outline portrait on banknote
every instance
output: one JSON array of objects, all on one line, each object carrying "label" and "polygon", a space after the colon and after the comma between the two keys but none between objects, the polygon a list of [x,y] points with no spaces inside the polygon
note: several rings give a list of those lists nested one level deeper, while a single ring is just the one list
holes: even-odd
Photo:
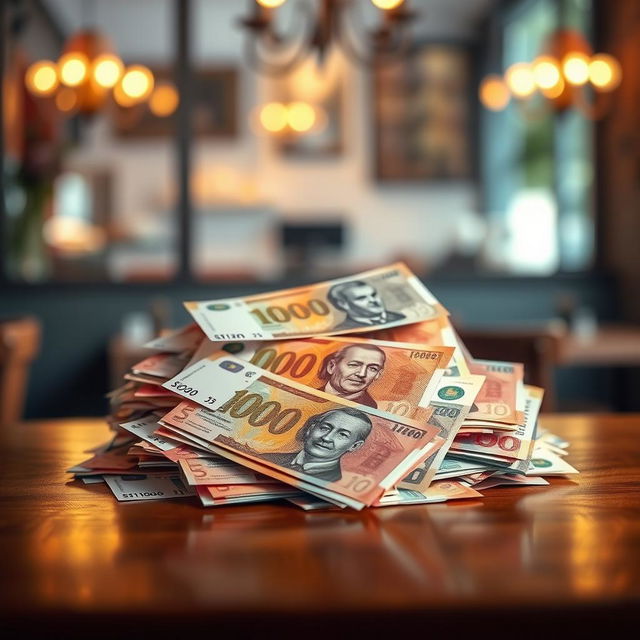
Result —
[{"label": "portrait on banknote", "polygon": [[343,311],[346,315],[342,322],[335,326],[334,331],[341,331],[369,326],[377,326],[405,319],[405,314],[392,311],[386,309],[384,302],[377,289],[367,282],[360,280],[354,280],[333,285],[327,292],[327,299],[336,309]]},{"label": "portrait on banknote", "polygon": [[377,403],[368,390],[369,386],[383,375],[386,358],[385,351],[374,345],[364,343],[347,345],[325,357],[317,374],[322,382],[320,390],[333,394],[370,407],[379,408]]},{"label": "portrait on banknote", "polygon": [[296,470],[329,482],[338,482],[342,477],[341,458],[346,454],[357,450],[364,444],[372,429],[371,419],[363,412],[354,408],[346,407],[328,411],[310,416],[305,424],[296,434],[296,438],[302,445],[298,451],[286,453],[263,453],[261,457],[280,466]]}]

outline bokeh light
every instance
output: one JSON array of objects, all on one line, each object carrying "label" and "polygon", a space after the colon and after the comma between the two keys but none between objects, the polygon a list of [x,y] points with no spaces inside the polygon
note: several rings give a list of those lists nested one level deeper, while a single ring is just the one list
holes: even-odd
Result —
[{"label": "bokeh light", "polygon": [[176,89],[171,83],[165,82],[157,85],[152,94],[149,101],[149,108],[152,113],[158,117],[168,117],[175,111],[179,103],[179,95]]},{"label": "bokeh light", "polygon": [[25,80],[26,85],[30,92],[34,94],[43,96],[50,95],[55,91],[59,84],[56,65],[52,62],[48,60],[42,60],[32,64],[28,69],[26,73]]},{"label": "bokeh light", "polygon": [[381,9],[386,10],[391,10],[396,8],[402,4],[405,0],[371,0],[372,4]]},{"label": "bokeh light", "polygon": [[78,86],[84,82],[88,73],[89,62],[87,56],[80,52],[69,52],[61,57],[58,62],[60,73],[60,79],[63,84],[72,87]]},{"label": "bokeh light", "polygon": [[536,88],[535,80],[531,69],[529,65],[525,63],[516,63],[508,68],[505,75],[506,84],[514,95],[519,98],[526,98],[533,94]]},{"label": "bokeh light", "polygon": [[276,8],[282,5],[283,5],[286,0],[257,0],[258,4],[262,5],[263,7],[273,9],[271,8]]},{"label": "bokeh light", "polygon": [[503,109],[508,105],[510,98],[510,94],[506,85],[500,76],[495,74],[492,74],[483,79],[479,89],[479,97],[483,105],[488,109],[494,111],[499,111]]},{"label": "bokeh light", "polygon": [[141,65],[133,65],[127,69],[120,82],[123,93],[135,101],[141,101],[146,99],[153,91],[154,81],[153,75],[149,69]]},{"label": "bokeh light", "polygon": [[313,107],[309,104],[305,102],[294,102],[289,105],[287,111],[287,121],[290,128],[295,131],[300,133],[308,131],[312,128],[316,121],[316,113]]},{"label": "bokeh light", "polygon": [[558,82],[552,86],[548,88],[541,88],[541,91],[544,96],[550,99],[556,99],[560,97],[564,91],[566,84],[563,78],[559,76]]},{"label": "bokeh light", "polygon": [[535,82],[540,89],[546,90],[550,90],[561,82],[561,72],[558,63],[554,58],[547,56],[542,56],[533,61],[532,70]]},{"label": "bokeh light", "polygon": [[123,72],[124,66],[120,58],[112,54],[103,54],[94,60],[93,65],[93,76],[97,84],[104,88],[112,88],[118,83]]},{"label": "bokeh light", "polygon": [[571,52],[564,57],[562,64],[563,73],[566,81],[573,85],[579,86],[588,82],[589,78],[589,57],[585,54],[577,52]]},{"label": "bokeh light", "polygon": [[606,54],[596,54],[591,60],[589,66],[589,79],[594,86],[603,91],[611,91],[618,87],[622,78],[622,71],[619,63],[613,56]]},{"label": "bokeh light", "polygon": [[260,111],[259,118],[261,124],[264,129],[272,133],[275,133],[283,131],[287,125],[288,119],[288,111],[286,106],[278,102],[272,102],[263,106]]},{"label": "bokeh light", "polygon": [[119,106],[124,107],[131,107],[138,103],[139,101],[130,97],[129,95],[124,92],[121,81],[113,89],[113,97],[115,101]]}]

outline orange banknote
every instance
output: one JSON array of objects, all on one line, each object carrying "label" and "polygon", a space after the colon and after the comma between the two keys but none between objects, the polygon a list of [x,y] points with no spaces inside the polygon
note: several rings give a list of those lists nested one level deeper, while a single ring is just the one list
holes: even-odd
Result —
[{"label": "orange banknote", "polygon": [[454,349],[452,358],[444,375],[453,376],[465,376],[471,373],[467,365],[465,357],[456,333],[450,324],[448,316],[444,316],[408,325],[379,329],[367,333],[363,336],[374,339],[417,344],[432,347],[440,345],[448,346]]},{"label": "orange banknote", "polygon": [[[200,347],[197,361],[207,356],[211,359],[230,353],[255,365],[299,383],[361,404],[418,420],[425,420],[425,410],[438,385],[453,352],[453,347],[429,347],[413,344],[368,340],[352,337],[330,337],[265,342],[227,343],[221,348],[218,343],[207,341],[210,348]],[[182,378],[186,371],[175,378]],[[173,381],[169,381],[168,390]]]},{"label": "orange banknote", "polygon": [[475,406],[468,416],[470,420],[484,420],[516,424],[524,424],[524,413],[518,410],[518,388],[522,383],[524,375],[524,365],[517,363],[482,360],[470,360],[468,365],[472,373],[485,376],[485,381],[477,397]]},{"label": "orange banknote", "polygon": [[260,472],[303,489],[309,487],[321,494],[358,508],[370,504],[385,490],[393,486],[413,467],[439,431],[437,427],[391,414],[304,386],[233,357],[227,356],[212,360],[203,360],[184,372],[184,376],[168,383],[176,392],[203,405],[185,401],[162,418],[162,423],[173,431],[222,455]]}]

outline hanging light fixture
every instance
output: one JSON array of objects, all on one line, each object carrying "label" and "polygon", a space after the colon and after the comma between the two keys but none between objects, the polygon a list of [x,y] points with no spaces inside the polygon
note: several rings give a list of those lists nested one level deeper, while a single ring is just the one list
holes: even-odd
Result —
[{"label": "hanging light fixture", "polygon": [[479,89],[480,102],[489,110],[498,111],[505,109],[513,99],[526,116],[536,116],[540,111],[540,106],[550,105],[557,112],[576,107],[588,118],[599,119],[605,115],[611,102],[611,94],[619,85],[622,79],[621,65],[613,56],[603,53],[594,54],[585,37],[578,31],[571,29],[558,29],[549,38],[541,55],[530,62],[518,62],[507,68],[503,75],[491,74],[482,79]]},{"label": "hanging light fixture", "polygon": [[254,0],[253,13],[241,20],[241,25],[247,32],[245,49],[248,63],[257,71],[269,75],[281,75],[289,72],[305,59],[308,55],[315,54],[319,63],[323,62],[330,47],[336,42],[351,60],[367,67],[382,59],[395,59],[407,53],[410,42],[408,27],[417,15],[407,8],[408,0],[370,0],[371,5],[382,11],[382,19],[374,30],[367,32],[362,16],[358,15],[359,4],[350,0],[318,0],[316,11],[307,2],[298,2],[293,8],[297,13],[298,23],[285,34],[275,27],[276,12],[287,0]]},{"label": "hanging light fixture", "polygon": [[[67,114],[81,113],[89,116],[102,108],[111,94],[119,105],[128,107],[136,105],[149,99],[154,89],[154,77],[149,69],[141,65],[134,65],[126,68],[107,37],[96,29],[87,27],[76,32],[67,40],[57,62],[42,60],[32,63],[25,75],[25,84],[32,94],[45,98],[52,98],[57,108]],[[95,2],[84,2],[83,9],[91,12],[84,15],[84,23],[92,21],[96,7]]]}]

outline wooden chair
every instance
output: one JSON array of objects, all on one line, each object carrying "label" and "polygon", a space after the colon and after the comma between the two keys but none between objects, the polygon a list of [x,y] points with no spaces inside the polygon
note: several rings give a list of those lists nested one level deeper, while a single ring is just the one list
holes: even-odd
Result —
[{"label": "wooden chair", "polygon": [[0,426],[5,426],[17,422],[22,418],[30,365],[39,350],[41,329],[38,320],[33,317],[19,317],[21,318],[0,319]]},{"label": "wooden chair", "polygon": [[544,329],[513,329],[459,330],[460,337],[473,357],[479,359],[498,360],[523,363],[525,368],[524,382],[544,388],[545,393],[541,410],[548,412],[554,411],[556,406],[553,371],[558,362],[562,335],[558,330],[552,328]]}]

